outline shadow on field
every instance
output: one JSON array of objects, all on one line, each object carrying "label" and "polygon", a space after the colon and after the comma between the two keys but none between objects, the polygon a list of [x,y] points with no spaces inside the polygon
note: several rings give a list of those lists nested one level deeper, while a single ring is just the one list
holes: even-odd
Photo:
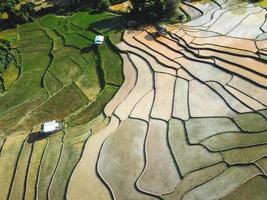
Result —
[{"label": "shadow on field", "polygon": [[33,142],[38,141],[46,138],[50,135],[44,135],[39,132],[32,132],[34,133],[30,133],[28,138],[27,141],[29,143],[35,143]]},{"label": "shadow on field", "polygon": [[107,34],[111,32],[112,31],[118,32],[124,29],[126,24],[127,19],[126,16],[121,16],[113,17],[115,16],[108,18],[106,18],[102,19],[90,24],[91,25],[87,28],[90,30],[93,30],[97,32],[99,32],[103,34]]}]

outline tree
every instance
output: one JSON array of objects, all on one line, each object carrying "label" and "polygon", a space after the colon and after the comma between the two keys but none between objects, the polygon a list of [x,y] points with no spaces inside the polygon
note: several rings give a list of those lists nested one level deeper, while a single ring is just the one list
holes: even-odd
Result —
[{"label": "tree", "polygon": [[98,5],[99,9],[103,10],[107,10],[109,7],[111,5],[109,0],[99,0]]},{"label": "tree", "polygon": [[24,2],[17,6],[20,1],[21,0],[3,0],[0,4],[0,17],[4,12],[7,17],[5,18],[0,19],[0,24],[2,20],[6,24],[11,25],[16,26],[14,25],[19,24],[31,21],[33,18],[35,13],[34,8],[34,4],[31,2]]},{"label": "tree", "polygon": [[167,18],[170,18],[176,15],[177,15],[178,1],[176,0],[166,0],[165,7],[165,14]]},{"label": "tree", "polygon": [[139,19],[151,21],[155,21],[166,18],[169,19],[177,14],[176,9],[177,11],[178,5],[178,0],[131,0],[132,6],[133,7],[132,12],[133,16]]},{"label": "tree", "polygon": [[0,92],[3,91],[4,91],[4,85],[3,74],[7,68],[10,63],[12,62],[13,58],[12,53],[11,55],[11,51],[10,44],[5,40],[0,40]]},{"label": "tree", "polygon": [[0,40],[0,74],[2,74],[6,69],[8,65],[12,60],[13,58],[11,54],[11,50],[10,45],[6,40]]},{"label": "tree", "polygon": [[131,0],[132,6],[133,7],[132,12],[133,16],[143,20],[154,21],[155,21],[166,18],[169,19],[177,15],[178,1],[179,0]]},{"label": "tree", "polygon": [[34,8],[34,4],[31,2],[27,2],[29,3],[22,4],[19,10],[16,15],[22,24],[23,23],[28,22],[32,20],[35,14]]},{"label": "tree", "polygon": [[131,0],[132,8],[133,6],[132,12],[134,15],[138,15],[140,13],[144,12],[144,11],[146,0]]}]

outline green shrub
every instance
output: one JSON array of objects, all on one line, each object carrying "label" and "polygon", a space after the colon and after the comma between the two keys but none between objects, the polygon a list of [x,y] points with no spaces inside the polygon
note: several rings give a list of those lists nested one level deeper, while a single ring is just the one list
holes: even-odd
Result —
[{"label": "green shrub", "polygon": [[10,47],[9,43],[5,40],[0,40],[0,76],[2,75],[8,66],[8,65],[12,60],[12,56]]},{"label": "green shrub", "polygon": [[107,10],[108,9],[110,5],[110,1],[108,0],[100,0],[98,4],[98,7],[102,10]]}]

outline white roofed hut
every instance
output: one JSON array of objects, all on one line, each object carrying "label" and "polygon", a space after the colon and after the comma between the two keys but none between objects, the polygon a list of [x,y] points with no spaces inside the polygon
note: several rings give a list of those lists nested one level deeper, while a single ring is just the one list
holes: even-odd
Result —
[{"label": "white roofed hut", "polygon": [[60,131],[62,129],[61,124],[62,123],[55,121],[57,120],[52,120],[54,121],[49,121],[44,123],[41,125],[41,129],[40,133],[43,134],[48,135],[46,134],[50,134]]},{"label": "white roofed hut", "polygon": [[94,44],[95,43],[97,45],[101,45],[102,44],[104,40],[104,36],[102,35],[96,35],[95,40]]}]

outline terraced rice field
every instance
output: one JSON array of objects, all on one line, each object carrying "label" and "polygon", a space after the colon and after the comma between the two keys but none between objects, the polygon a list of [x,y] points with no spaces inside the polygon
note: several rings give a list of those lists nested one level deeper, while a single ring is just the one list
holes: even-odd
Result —
[{"label": "terraced rice field", "polygon": [[[83,13],[79,13],[66,19],[56,18],[50,14],[35,22],[1,34],[0,36],[11,39],[20,73],[18,78],[9,88],[0,98],[0,135],[0,167],[0,175],[6,181],[0,188],[0,199],[40,199],[141,200],[152,199],[175,200],[181,199],[192,200],[223,200],[267,199],[266,189],[267,177],[267,66],[266,62],[267,50],[267,9],[242,1],[218,0],[216,1],[204,1],[182,4],[182,9],[193,19],[185,24],[175,25],[166,35],[156,36],[153,26],[149,26],[141,30],[125,30],[121,43],[117,44],[120,56],[112,44],[112,35],[105,25],[96,24],[95,20],[112,16]],[[44,139],[32,142],[29,135],[31,128],[47,118],[65,119],[67,126],[63,131]],[[94,34],[87,27],[93,27],[111,37],[102,48],[88,48],[92,43]],[[36,57],[35,61],[26,57],[30,53]]]},{"label": "terraced rice field", "polygon": [[[104,107],[116,92],[123,81],[122,66],[122,60],[112,41],[113,37],[120,34],[120,23],[106,31],[106,21],[117,22],[121,20],[119,16],[93,11],[88,12],[84,11],[67,17],[57,16],[50,14],[40,18],[31,23],[22,25],[13,30],[8,30],[0,33],[0,37],[9,41],[11,45],[14,61],[3,76],[5,88],[4,92],[0,94],[0,141],[1,151],[0,158],[1,190],[0,199],[65,199],[67,187],[72,173],[80,158],[87,140],[89,136],[104,128],[109,121],[102,111]],[[63,131],[45,138],[40,136],[38,127],[43,122],[55,119],[65,122]],[[105,42],[100,48],[93,45],[96,31],[101,32],[106,36]]]},{"label": "terraced rice field", "polygon": [[[186,199],[190,200],[217,199],[246,199],[247,194],[250,199],[266,199],[267,196],[261,184],[266,185],[266,138],[267,122],[266,118],[267,74],[266,56],[263,49],[267,47],[266,34],[266,10],[258,6],[244,2],[221,1],[199,2],[183,5],[191,8],[186,10],[193,20],[184,24],[172,27],[170,32],[162,36],[156,36],[153,26],[147,27],[140,31],[125,31],[122,42],[116,46],[123,52],[125,81],[123,86],[106,107],[106,115],[120,119],[117,130],[112,123],[109,128],[103,130],[106,134],[98,154],[99,159],[95,163],[97,174],[110,195],[108,199],[160,199],[169,200]],[[82,192],[75,183],[90,181],[89,176],[72,176],[68,192],[68,196],[75,200],[74,195]],[[87,146],[88,152],[83,154],[80,162],[84,167],[77,167],[74,172],[87,175],[86,162],[91,162],[88,158],[90,146]],[[84,190],[92,191],[98,188],[93,184],[87,184]]]}]

